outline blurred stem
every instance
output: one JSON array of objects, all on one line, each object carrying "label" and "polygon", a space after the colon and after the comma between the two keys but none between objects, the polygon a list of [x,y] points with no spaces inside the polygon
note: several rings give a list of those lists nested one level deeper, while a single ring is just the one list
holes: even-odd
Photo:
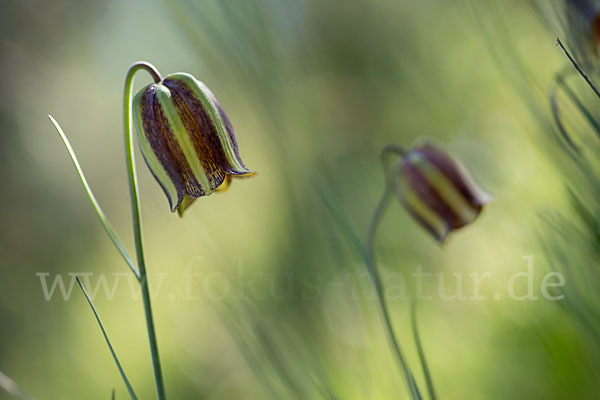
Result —
[{"label": "blurred stem", "polygon": [[[386,302],[382,280],[378,269],[376,265],[374,247],[374,242],[378,226],[392,198],[391,185],[387,184],[386,178],[386,189],[383,196],[378,205],[371,220],[367,236],[366,257],[368,271],[376,291],[381,317],[382,317],[387,338],[402,372],[408,389],[413,399],[421,399],[416,384],[405,359],[394,331],[388,307]],[[381,156],[385,156],[385,149]]]},{"label": "blurred stem", "polygon": [[423,373],[425,379],[430,400],[436,400],[437,398],[435,392],[432,378],[427,364],[426,359],[423,348],[420,338],[417,320],[417,299],[415,293],[415,297],[411,302],[410,312],[411,316],[411,323],[412,331],[417,350]]},{"label": "blurred stem", "polygon": [[[417,384],[405,360],[394,332],[390,315],[385,301],[383,284],[375,262],[374,247],[375,234],[379,223],[383,216],[391,198],[393,185],[389,182],[387,169],[388,157],[392,153],[401,156],[405,154],[404,150],[397,146],[387,146],[382,152],[381,156],[386,174],[386,191],[375,212],[370,225],[366,245],[360,238],[357,230],[343,210],[339,203],[321,180],[316,180],[316,185],[323,200],[342,230],[364,260],[370,277],[374,285],[377,297],[379,309],[384,323],[384,328],[388,341],[405,379],[409,393],[412,399],[421,399]],[[398,172],[401,164],[397,163],[391,175]]]},{"label": "blurred stem", "polygon": [[139,281],[141,288],[148,336],[152,360],[157,396],[158,400],[165,400],[166,396],[154,324],[144,255],[142,235],[142,226],[138,188],[134,156],[134,150],[132,134],[131,101],[131,94],[134,76],[136,72],[143,69],[152,75],[155,82],[159,82],[162,79],[160,74],[155,67],[148,63],[144,62],[136,62],[129,69],[126,76],[124,91],[124,127],[126,159],[130,192],[133,224],[134,236],[138,266],[140,274]]},{"label": "blurred stem", "polygon": [[600,123],[594,116],[592,112],[588,109],[571,88],[566,82],[562,74],[558,74],[556,78],[557,85],[561,88],[564,92],[576,106],[583,115],[589,124],[595,129],[596,133],[600,135]]},{"label": "blurred stem", "polygon": [[13,397],[17,399],[24,400],[36,400],[28,394],[17,385],[11,378],[6,375],[0,370],[0,389],[2,389]]},{"label": "blurred stem", "polygon": [[403,145],[393,143],[387,145],[382,149],[380,153],[380,157],[386,179],[387,179],[390,159],[391,156],[402,157],[406,155],[407,152]]}]

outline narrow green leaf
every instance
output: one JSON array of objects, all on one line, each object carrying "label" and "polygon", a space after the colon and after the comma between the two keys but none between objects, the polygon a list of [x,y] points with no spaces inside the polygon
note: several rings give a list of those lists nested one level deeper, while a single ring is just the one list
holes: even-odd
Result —
[{"label": "narrow green leaf", "polygon": [[135,264],[127,252],[123,244],[118,237],[105,215],[95,197],[85,177],[81,167],[68,139],[57,121],[51,116],[51,115],[47,115],[55,127],[59,134],[70,156],[79,177],[82,183],[90,201],[105,231],[127,264],[139,281],[141,279],[140,274]]},{"label": "narrow green leaf", "polygon": [[333,216],[338,225],[345,234],[350,242],[355,248],[359,254],[363,259],[367,259],[367,250],[361,239],[357,229],[350,221],[348,217],[329,187],[320,176],[315,175],[313,179],[315,187],[330,214]]},{"label": "narrow green leaf", "polygon": [[[87,300],[97,321],[114,360],[116,364],[120,374],[125,384],[130,395],[133,400],[137,400],[137,397],[120,363],[112,345],[108,337],[104,327],[100,318],[92,301],[84,287],[78,277],[76,279],[78,284]],[[114,391],[113,393],[113,399],[114,397]]]},{"label": "narrow green leaf", "polygon": [[575,60],[568,51],[563,44],[560,39],[557,38],[557,43],[561,48],[569,60],[577,71],[582,77],[597,96],[600,97],[600,91],[599,91],[591,80],[585,73]]},{"label": "narrow green leaf", "polygon": [[557,75],[556,80],[557,85],[563,90],[580,111],[586,120],[595,130],[596,134],[600,136],[600,122],[595,118],[593,114],[584,104],[581,100],[575,93],[568,85],[562,75]]},{"label": "narrow green leaf", "polygon": [[565,126],[560,115],[560,109],[558,105],[557,96],[557,88],[554,88],[551,93],[550,97],[550,101],[552,114],[558,130],[567,144],[576,152],[581,155],[581,150],[575,143],[572,139]]}]

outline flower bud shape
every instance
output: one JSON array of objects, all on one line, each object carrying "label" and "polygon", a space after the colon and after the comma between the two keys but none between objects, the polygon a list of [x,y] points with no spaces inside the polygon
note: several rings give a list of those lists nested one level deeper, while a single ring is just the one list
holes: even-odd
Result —
[{"label": "flower bud shape", "polygon": [[442,150],[431,144],[422,144],[414,147],[399,161],[398,174],[393,182],[398,198],[415,220],[427,230],[438,242],[443,243],[450,232],[465,226],[476,219],[484,206],[491,200],[490,196],[477,187],[462,166]]},{"label": "flower bud shape", "polygon": [[133,98],[133,117],[136,128],[138,142],[147,165],[167,196],[170,204],[171,212],[177,210],[181,214],[197,198],[210,195],[217,189],[225,189],[233,177],[249,176],[255,174],[246,168],[240,157],[236,139],[232,125],[223,109],[212,93],[203,83],[186,73],[175,73],[167,76],[159,82],[151,84],[139,90]]}]

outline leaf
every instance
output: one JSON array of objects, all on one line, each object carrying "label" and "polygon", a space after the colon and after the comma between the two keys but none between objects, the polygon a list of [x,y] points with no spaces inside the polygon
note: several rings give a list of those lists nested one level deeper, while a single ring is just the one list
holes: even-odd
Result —
[{"label": "leaf", "polygon": [[90,201],[105,231],[123,258],[138,280],[140,279],[140,274],[135,264],[125,249],[123,244],[118,237],[105,215],[95,197],[85,177],[72,146],[57,121],[51,116],[51,115],[47,115],[55,127],[59,134],[70,156],[79,177],[82,183]]},{"label": "leaf", "polygon": [[[116,364],[120,374],[125,384],[130,395],[133,400],[137,400],[137,397],[124,371],[113,347],[108,337],[104,327],[100,318],[92,301],[84,287],[78,277],[76,279],[78,284],[87,300],[98,323],[105,340],[108,346],[112,356]],[[113,392],[113,400],[114,398],[114,390]]]}]

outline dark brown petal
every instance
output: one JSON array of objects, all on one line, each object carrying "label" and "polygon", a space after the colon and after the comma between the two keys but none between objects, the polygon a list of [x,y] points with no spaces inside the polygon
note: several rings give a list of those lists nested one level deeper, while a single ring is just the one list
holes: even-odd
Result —
[{"label": "dark brown petal", "polygon": [[155,104],[155,97],[156,85],[150,85],[142,95],[140,104],[142,113],[141,117],[144,134],[157,158],[176,188],[178,197],[177,199],[171,199],[168,192],[161,182],[155,175],[145,158],[144,158],[150,170],[171,202],[171,209],[174,210],[181,202],[185,194],[185,183],[179,171],[178,164],[168,146],[162,131],[159,125],[154,104]]},{"label": "dark brown petal", "polygon": [[482,198],[471,182],[471,178],[465,173],[459,165],[458,165],[445,153],[431,145],[426,144],[419,147],[414,150],[420,153],[443,174],[475,209],[480,208],[488,202],[487,198]]},{"label": "dark brown petal", "polygon": [[[180,101],[184,103],[189,113],[195,122],[194,135],[194,143],[198,145],[197,150],[201,158],[208,160],[209,164],[215,165],[225,172],[234,175],[241,174],[228,162],[215,126],[200,100],[196,98],[192,90],[183,82],[178,79],[164,79],[164,85],[171,89],[171,93],[176,95]],[[228,133],[231,138],[233,129],[229,130],[231,124],[229,121]],[[237,146],[234,141],[237,158],[240,159],[237,150]],[[219,178],[221,183],[224,176]]]},{"label": "dark brown petal", "polygon": [[219,187],[225,178],[226,173],[223,169],[221,163],[215,155],[219,153],[212,148],[216,145],[220,149],[220,142],[215,134],[216,143],[212,140],[210,135],[203,134],[211,129],[212,125],[203,118],[209,118],[205,112],[201,117],[194,118],[184,98],[175,90],[171,90],[171,94],[179,115],[190,138],[199,159],[209,181],[210,189],[212,191]]},{"label": "dark brown petal", "polygon": [[193,172],[189,165],[181,148],[171,129],[170,125],[155,95],[154,97],[154,107],[156,120],[168,149],[171,154],[173,162],[180,174],[185,184],[185,192],[192,197],[200,197],[205,195],[205,192],[197,181]]},{"label": "dark brown petal", "polygon": [[446,222],[450,229],[455,229],[464,226],[462,220],[444,200],[431,184],[427,180],[427,179],[415,165],[411,163],[410,158],[406,158],[401,171],[408,185],[419,199],[430,209],[442,219]]}]

